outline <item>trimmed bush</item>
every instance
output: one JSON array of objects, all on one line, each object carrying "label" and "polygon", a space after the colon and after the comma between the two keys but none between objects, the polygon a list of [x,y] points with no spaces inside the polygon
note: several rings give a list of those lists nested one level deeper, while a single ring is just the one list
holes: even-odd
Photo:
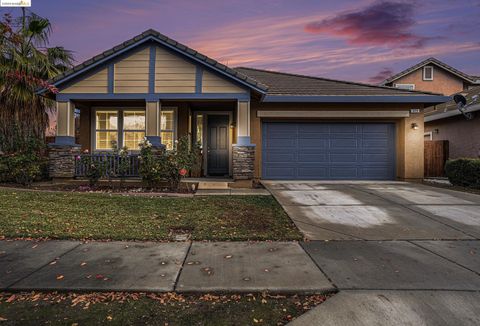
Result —
[{"label": "trimmed bush", "polygon": [[459,159],[449,160],[446,162],[445,169],[446,174],[449,180],[453,185],[467,187],[471,188],[480,189],[480,159],[461,158]]}]

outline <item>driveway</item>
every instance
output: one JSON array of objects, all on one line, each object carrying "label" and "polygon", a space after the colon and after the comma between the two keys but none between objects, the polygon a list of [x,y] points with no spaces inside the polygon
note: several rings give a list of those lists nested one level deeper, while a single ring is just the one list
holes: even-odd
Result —
[{"label": "driveway", "polygon": [[263,183],[279,202],[308,240],[437,240],[476,239],[480,238],[480,196],[446,189],[442,189],[420,184],[401,182],[379,182],[351,181],[347,182],[291,181],[264,181]]},{"label": "driveway", "polygon": [[308,240],[301,245],[322,271],[340,292],[325,303],[298,318],[292,325],[445,325],[478,325],[480,321],[480,240],[480,196],[417,184],[401,182],[292,182],[268,181],[263,183],[273,194]]}]

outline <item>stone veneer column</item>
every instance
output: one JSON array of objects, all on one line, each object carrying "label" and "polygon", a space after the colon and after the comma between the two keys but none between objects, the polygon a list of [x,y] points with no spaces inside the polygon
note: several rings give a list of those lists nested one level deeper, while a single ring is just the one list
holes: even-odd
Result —
[{"label": "stone veneer column", "polygon": [[233,178],[236,180],[249,180],[254,178],[254,169],[255,149],[255,145],[249,146],[234,145],[233,148]]},{"label": "stone veneer column", "polygon": [[75,174],[75,156],[80,154],[81,146],[75,143],[75,135],[74,104],[69,101],[56,102],[57,113],[57,125],[55,142],[49,145],[49,173],[51,178],[73,178]]},{"label": "stone veneer column", "polygon": [[51,178],[73,178],[75,175],[75,157],[80,154],[81,148],[79,145],[72,146],[70,145],[61,145],[49,144],[49,174]]},{"label": "stone veneer column", "polygon": [[239,101],[237,104],[237,143],[233,145],[232,154],[233,176],[235,180],[247,180],[255,178],[254,177],[255,144],[251,144],[250,133],[250,105],[249,101]]}]

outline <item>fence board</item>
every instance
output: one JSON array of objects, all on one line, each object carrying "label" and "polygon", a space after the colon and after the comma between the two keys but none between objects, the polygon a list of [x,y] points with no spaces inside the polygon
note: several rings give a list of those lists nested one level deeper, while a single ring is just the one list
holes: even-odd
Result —
[{"label": "fence board", "polygon": [[442,140],[438,141],[424,141],[424,173],[425,177],[441,177],[445,176],[444,166],[449,156],[449,144],[447,140]]}]

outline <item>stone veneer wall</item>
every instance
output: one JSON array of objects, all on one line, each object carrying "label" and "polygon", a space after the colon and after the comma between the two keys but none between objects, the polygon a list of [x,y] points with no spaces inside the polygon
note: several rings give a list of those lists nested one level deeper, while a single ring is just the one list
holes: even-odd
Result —
[{"label": "stone veneer wall", "polygon": [[238,180],[253,179],[254,175],[255,146],[247,146],[233,145],[233,163],[232,161],[233,168],[233,179]]},{"label": "stone veneer wall", "polygon": [[73,178],[75,173],[75,156],[80,154],[81,147],[68,145],[63,146],[57,145],[49,145],[49,174],[51,178]]}]

